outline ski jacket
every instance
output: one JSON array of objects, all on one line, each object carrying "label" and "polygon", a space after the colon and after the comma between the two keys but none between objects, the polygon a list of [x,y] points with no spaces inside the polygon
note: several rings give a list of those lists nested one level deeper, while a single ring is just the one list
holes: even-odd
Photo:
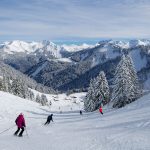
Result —
[{"label": "ski jacket", "polygon": [[25,121],[25,120],[22,114],[20,115],[19,115],[15,121],[17,126],[19,127],[17,128],[21,128],[26,126]]},{"label": "ski jacket", "polygon": [[47,117],[47,121],[51,121],[52,120],[53,121],[52,115],[50,115]]},{"label": "ski jacket", "polygon": [[103,113],[102,112],[102,107],[100,107],[99,110],[99,112]]}]

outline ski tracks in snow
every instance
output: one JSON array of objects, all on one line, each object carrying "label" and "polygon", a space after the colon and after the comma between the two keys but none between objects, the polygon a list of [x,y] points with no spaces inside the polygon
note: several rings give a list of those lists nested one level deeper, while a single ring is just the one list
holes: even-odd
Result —
[{"label": "ski tracks in snow", "polygon": [[[45,126],[44,124],[49,113],[43,110],[35,109],[28,107],[28,111],[26,112],[25,116],[29,138],[26,136],[26,132],[24,132],[24,138],[14,137],[13,134],[17,128],[14,128],[5,133],[0,136],[0,150],[59,150],[57,149],[66,150],[150,150],[150,116],[148,104],[147,107],[142,109],[137,109],[131,106],[128,109],[124,108],[123,109],[115,110],[104,113],[104,115],[99,114],[97,111],[92,113],[83,113],[83,116],[79,115],[79,112],[71,112],[59,114],[54,112],[53,122]],[[1,120],[0,127],[0,131],[2,131],[10,127],[8,126],[14,123],[14,115],[11,119],[11,113],[16,114],[8,110],[9,114],[1,114],[0,119]],[[18,102],[20,106],[25,109],[24,102],[23,104]],[[29,106],[31,105],[29,102]]]}]

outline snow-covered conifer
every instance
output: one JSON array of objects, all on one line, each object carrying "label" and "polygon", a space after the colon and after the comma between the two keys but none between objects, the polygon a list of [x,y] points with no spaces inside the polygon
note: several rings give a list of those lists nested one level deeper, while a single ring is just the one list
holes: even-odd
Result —
[{"label": "snow-covered conifer", "polygon": [[130,73],[132,84],[132,86],[130,88],[131,93],[130,93],[133,99],[135,99],[141,96],[142,92],[142,89],[140,87],[139,81],[136,70],[135,69],[132,59],[130,56],[131,55],[127,55],[126,57],[127,61],[127,63]]},{"label": "snow-covered conifer", "polygon": [[4,85],[3,78],[0,78],[0,91],[4,91]]},{"label": "snow-covered conifer", "polygon": [[41,98],[39,94],[37,94],[36,97],[36,101],[37,103],[41,103]]},{"label": "snow-covered conifer", "polygon": [[109,88],[107,80],[104,72],[102,70],[99,75],[96,77],[95,92],[97,99],[98,99],[97,106],[98,107],[102,104],[104,105],[108,103],[109,101]]},{"label": "snow-covered conifer", "polygon": [[41,102],[42,106],[46,105],[48,101],[46,95],[42,94],[41,97]]},{"label": "snow-covered conifer", "polygon": [[87,111],[93,111],[97,109],[98,109],[101,104],[107,104],[109,100],[109,88],[108,83],[105,76],[105,74],[102,70],[98,76],[90,81],[90,85],[88,89],[88,92],[85,98],[84,104],[86,112]]},{"label": "snow-covered conifer", "polygon": [[25,90],[25,85],[23,84],[24,83],[19,80],[21,79],[14,79],[12,82],[12,87],[11,85],[12,91],[13,94],[23,98],[27,97],[25,95],[26,88]]},{"label": "snow-covered conifer", "polygon": [[95,107],[93,99],[94,91],[94,85],[93,87],[94,83],[94,79],[91,79],[87,94],[84,101],[84,107],[86,111],[94,111]]},{"label": "snow-covered conifer", "polygon": [[34,101],[35,100],[35,96],[33,92],[30,90],[29,89],[29,94],[30,100]]},{"label": "snow-covered conifer", "polygon": [[115,73],[113,89],[112,97],[113,107],[117,107],[119,108],[124,106],[129,103],[130,103],[136,99],[137,97],[136,89],[138,88],[138,82],[136,72],[134,69],[134,68],[131,57],[123,55],[116,69]]}]

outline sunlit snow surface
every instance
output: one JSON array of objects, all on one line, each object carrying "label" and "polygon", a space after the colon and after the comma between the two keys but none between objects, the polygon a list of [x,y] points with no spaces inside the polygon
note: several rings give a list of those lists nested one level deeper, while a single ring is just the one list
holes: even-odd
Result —
[{"label": "sunlit snow surface", "polygon": [[150,150],[150,98],[150,94],[145,96],[139,100],[129,105],[124,108],[116,110],[112,110],[104,109],[104,116],[100,115],[97,111],[92,113],[83,113],[83,116],[80,116],[78,111],[73,110],[68,112],[63,111],[61,114],[57,109],[57,112],[53,112],[54,116],[54,122],[47,126],[42,125],[46,120],[47,115],[51,113],[49,108],[40,106],[36,103],[22,99],[7,93],[0,92],[0,132],[14,125],[15,125],[15,119],[20,112],[23,112],[25,116],[27,127],[28,137],[24,131],[24,137],[21,138],[12,136],[16,129],[15,127],[4,133],[0,135],[0,150],[65,150]]}]

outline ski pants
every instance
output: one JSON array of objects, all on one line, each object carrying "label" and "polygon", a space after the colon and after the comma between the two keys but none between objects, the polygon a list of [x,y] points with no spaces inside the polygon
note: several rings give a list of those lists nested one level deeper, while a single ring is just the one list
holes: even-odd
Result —
[{"label": "ski pants", "polygon": [[17,135],[21,128],[21,133],[20,131],[19,136],[23,136],[22,135],[24,131],[24,127],[20,128],[18,127],[17,131],[13,134]]},{"label": "ski pants", "polygon": [[99,112],[102,114],[103,116],[103,112]]},{"label": "ski pants", "polygon": [[50,123],[51,120],[47,120],[45,123],[45,125]]}]

